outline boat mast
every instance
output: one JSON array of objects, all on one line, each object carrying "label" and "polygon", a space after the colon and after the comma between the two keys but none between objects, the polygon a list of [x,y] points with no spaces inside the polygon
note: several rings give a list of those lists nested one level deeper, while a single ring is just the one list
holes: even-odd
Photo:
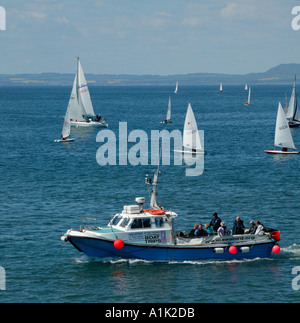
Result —
[{"label": "boat mast", "polygon": [[157,195],[158,178],[161,174],[160,170],[160,161],[162,154],[162,148],[161,146],[159,159],[158,164],[158,166],[154,173],[154,175],[153,182],[146,174],[146,184],[150,186],[151,185],[152,185],[152,189],[150,195],[150,208],[154,210],[160,210],[160,208],[157,203],[156,199]]},{"label": "boat mast", "polygon": [[298,121],[300,121],[296,119],[298,107],[298,103],[296,89],[296,74],[295,76],[295,84],[294,82],[295,86],[295,97],[296,103],[295,101],[294,111],[293,120]]}]

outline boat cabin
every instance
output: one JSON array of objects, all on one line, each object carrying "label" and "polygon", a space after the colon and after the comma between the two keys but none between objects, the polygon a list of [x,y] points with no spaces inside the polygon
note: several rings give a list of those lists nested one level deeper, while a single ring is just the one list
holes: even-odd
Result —
[{"label": "boat cabin", "polygon": [[140,210],[139,205],[130,205],[128,206],[124,206],[123,212],[114,216],[108,225],[114,228],[129,231],[139,229],[141,230],[146,229],[146,230],[153,229],[158,229],[171,230],[173,221],[170,221],[170,216],[174,216],[173,212],[156,211],[146,210]]},{"label": "boat cabin", "polygon": [[172,239],[172,232],[174,232],[173,223],[174,225],[174,219],[178,215],[172,211],[152,210],[143,210],[137,205],[124,206],[122,213],[117,214],[112,218],[107,227],[119,235],[126,241],[149,243],[161,242],[164,243],[170,243]]}]

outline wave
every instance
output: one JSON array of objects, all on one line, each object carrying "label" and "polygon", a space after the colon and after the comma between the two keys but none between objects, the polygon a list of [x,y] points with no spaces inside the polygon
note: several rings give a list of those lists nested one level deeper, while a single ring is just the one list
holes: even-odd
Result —
[{"label": "wave", "polygon": [[300,258],[300,245],[294,244],[288,247],[284,248],[281,249],[281,254],[280,252],[281,257],[288,258]]}]

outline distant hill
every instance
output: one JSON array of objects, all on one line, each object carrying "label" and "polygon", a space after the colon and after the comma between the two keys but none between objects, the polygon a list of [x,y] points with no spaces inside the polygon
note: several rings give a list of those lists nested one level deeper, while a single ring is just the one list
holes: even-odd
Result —
[{"label": "distant hill", "polygon": [[[262,73],[253,73],[242,75],[235,74],[233,75],[227,74],[205,73],[185,74],[164,76],[154,75],[106,75],[86,74],[86,78],[91,86],[135,86],[139,85],[143,86],[156,85],[174,85],[178,80],[181,85],[216,85],[221,81],[225,84],[234,85],[247,83],[253,85],[266,84],[292,84],[295,75],[300,75],[300,64],[281,64]],[[40,74],[0,75],[0,86],[72,86],[74,79],[74,74],[46,73]]]}]

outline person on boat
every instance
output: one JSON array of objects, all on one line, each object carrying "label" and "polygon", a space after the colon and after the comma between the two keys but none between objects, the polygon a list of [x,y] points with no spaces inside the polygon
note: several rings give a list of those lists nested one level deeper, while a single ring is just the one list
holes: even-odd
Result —
[{"label": "person on boat", "polygon": [[201,224],[200,223],[198,227],[195,231],[195,237],[197,238],[205,236],[209,235],[208,234],[203,228],[203,225]]},{"label": "person on boat", "polygon": [[245,228],[244,223],[240,218],[239,216],[238,216],[235,221],[233,226],[233,230],[232,231],[233,235],[237,235],[244,234]]},{"label": "person on boat", "polygon": [[261,221],[257,221],[255,222],[257,227],[257,228],[255,232],[255,235],[264,235],[265,231],[265,229],[262,223],[259,222]]},{"label": "person on boat", "polygon": [[208,235],[208,236],[213,235],[213,230],[210,228],[208,223],[205,224],[205,229]]},{"label": "person on boat", "polygon": [[283,152],[287,152],[288,150],[288,148],[284,147],[282,149]]},{"label": "person on boat", "polygon": [[257,229],[257,227],[253,220],[251,220],[250,223],[250,227],[249,229],[245,231],[245,233],[250,234],[255,234],[255,233]]},{"label": "person on boat", "polygon": [[232,233],[232,231],[227,228],[224,222],[221,222],[221,226],[219,228],[217,232],[219,236],[231,235]]},{"label": "person on boat", "polygon": [[63,137],[60,139],[65,140],[68,138],[62,136]]},{"label": "person on boat", "polygon": [[191,230],[189,234],[189,237],[195,237],[195,232],[198,228],[198,226],[200,225],[196,224],[194,225],[194,229]]},{"label": "person on boat", "polygon": [[214,212],[213,215],[213,217],[211,221],[209,226],[211,227],[214,232],[218,232],[217,231],[219,228],[222,221],[218,216],[217,212]]}]

